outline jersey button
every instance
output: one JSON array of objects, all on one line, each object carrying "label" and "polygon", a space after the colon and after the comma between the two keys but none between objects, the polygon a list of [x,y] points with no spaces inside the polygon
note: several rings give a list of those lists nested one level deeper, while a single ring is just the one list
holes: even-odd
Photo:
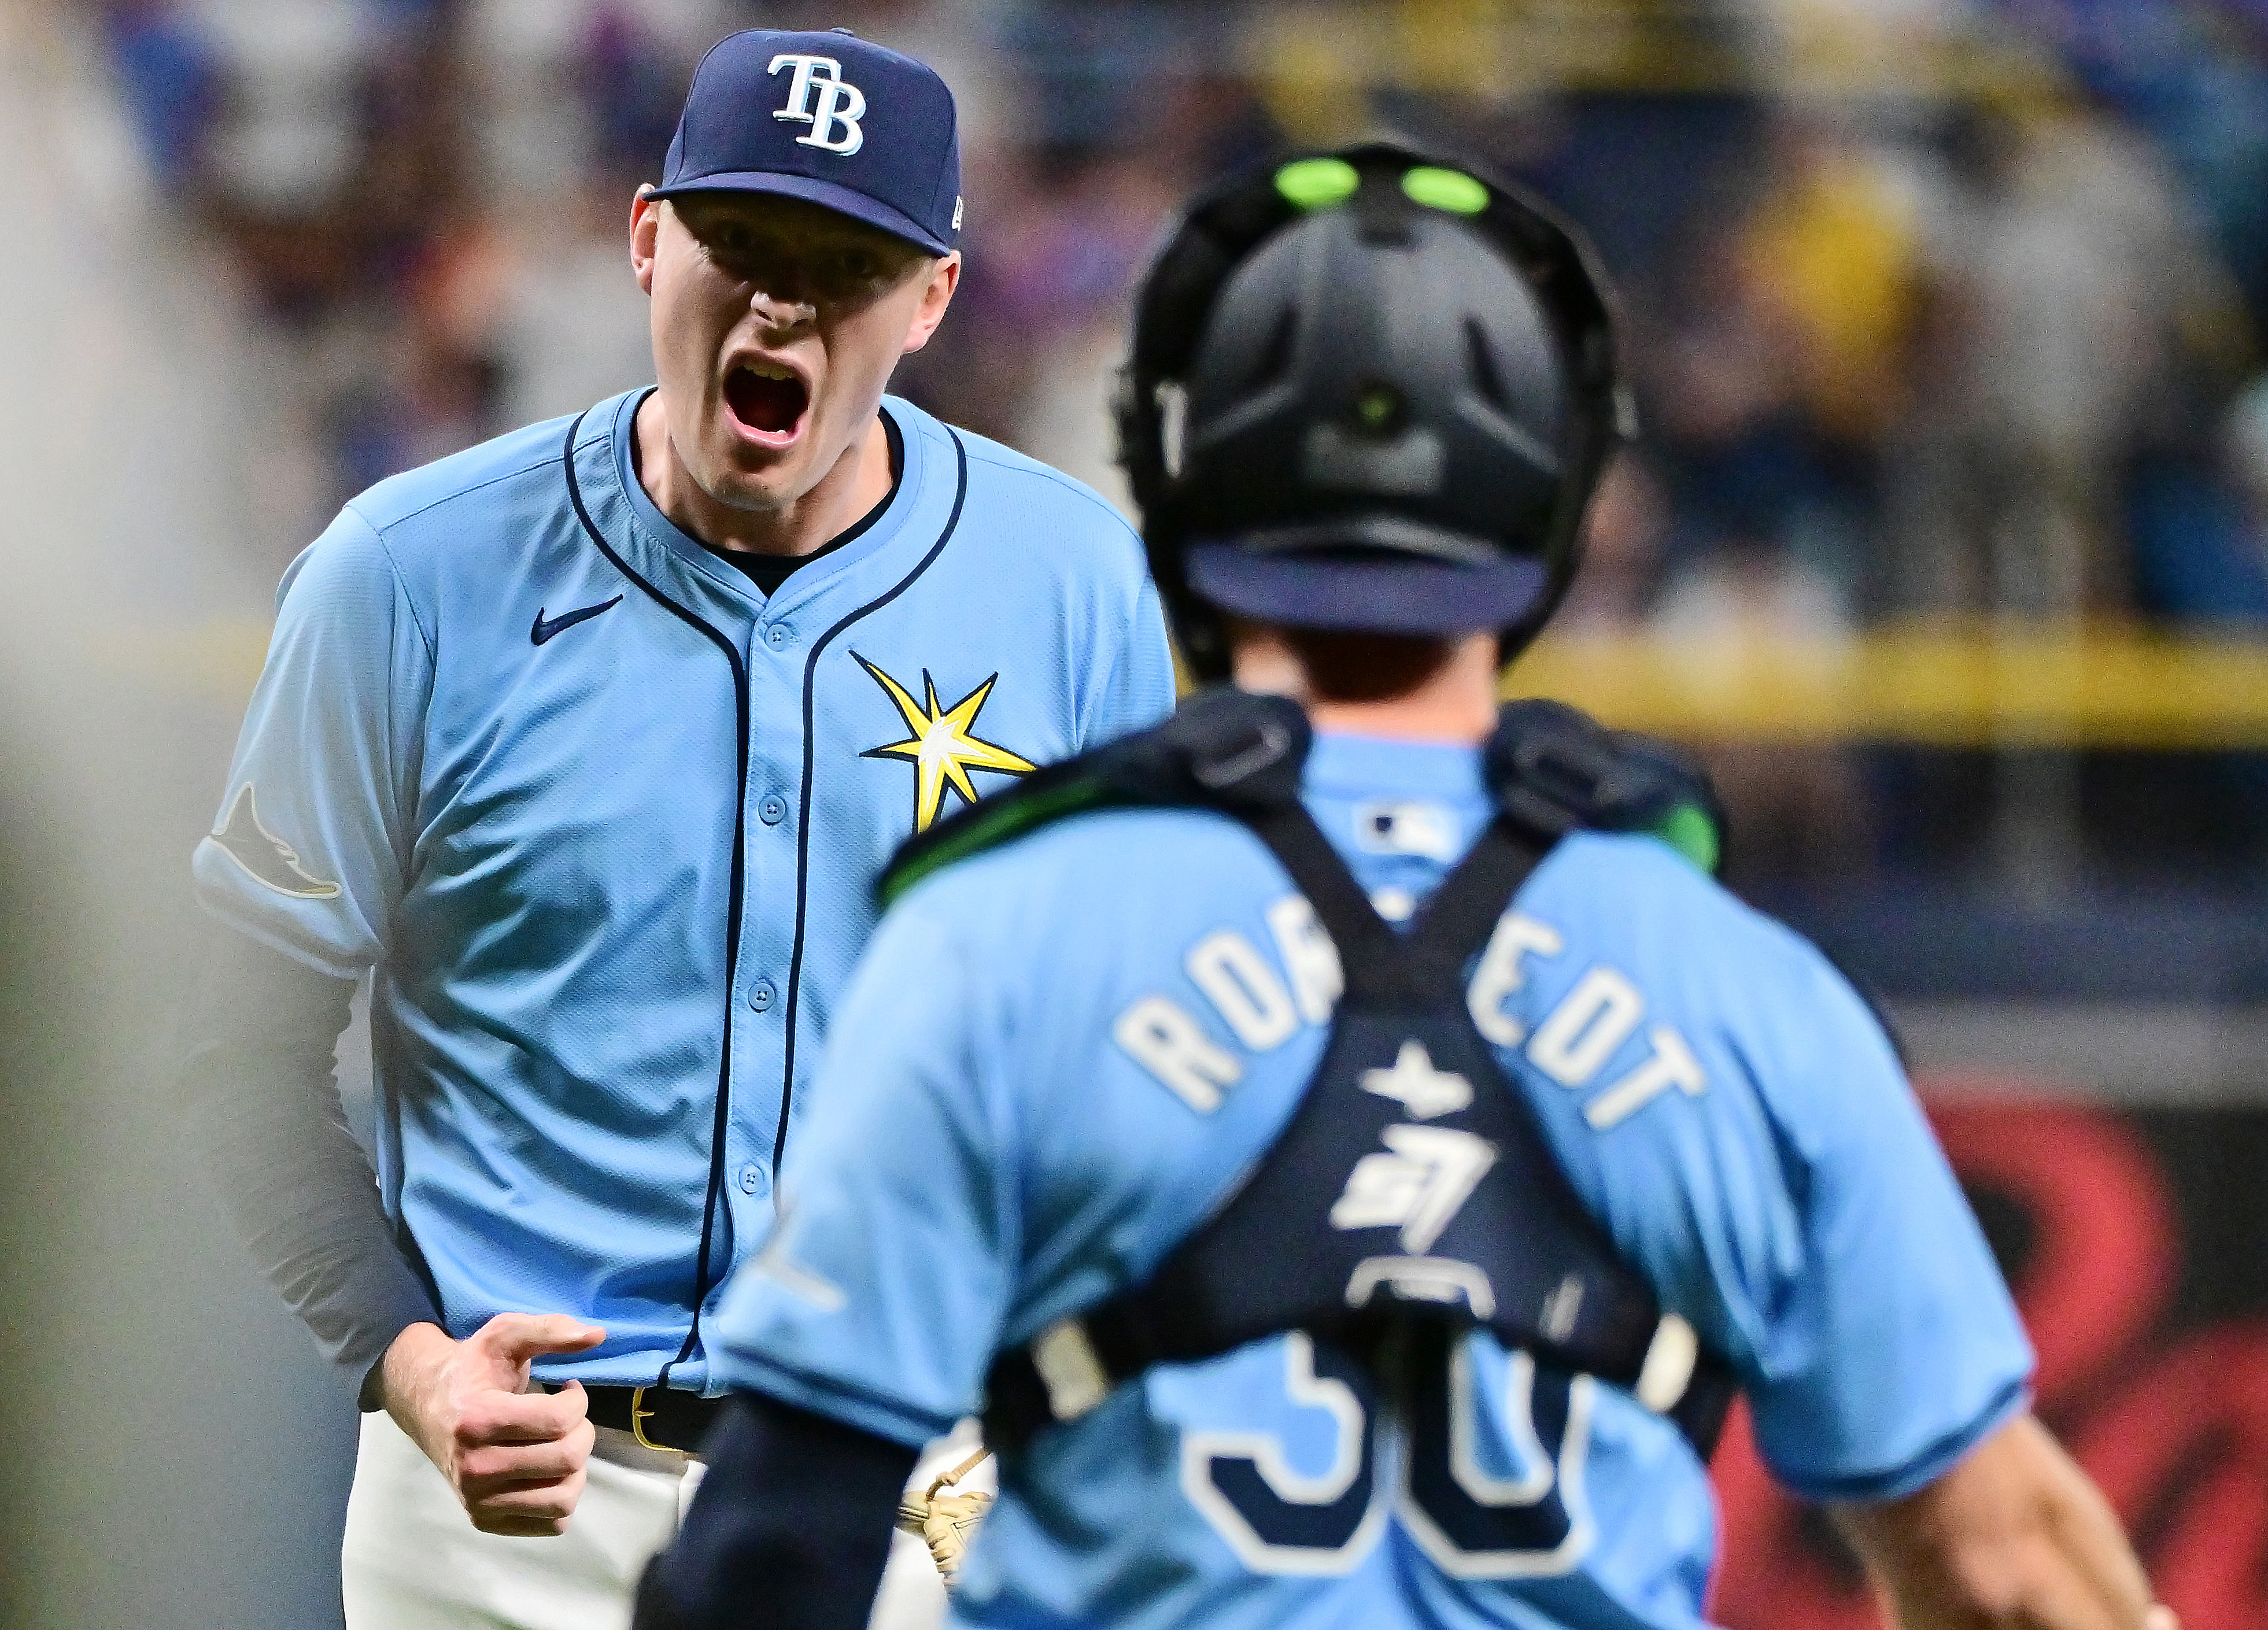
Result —
[{"label": "jersey button", "polygon": [[758,807],[759,819],[765,825],[775,826],[783,821],[788,811],[784,800],[777,795],[763,797]]},{"label": "jersey button", "polygon": [[773,1005],[777,997],[776,988],[769,980],[760,980],[750,988],[749,998],[750,1005],[759,1012],[768,1011]]},{"label": "jersey button", "polygon": [[784,650],[790,642],[792,637],[792,630],[784,625],[774,625],[768,631],[766,636],[768,643],[775,650]]},{"label": "jersey button", "polygon": [[744,1193],[752,1196],[758,1196],[767,1193],[770,1186],[768,1175],[762,1166],[753,1164],[743,1165],[738,1174],[739,1186]]}]

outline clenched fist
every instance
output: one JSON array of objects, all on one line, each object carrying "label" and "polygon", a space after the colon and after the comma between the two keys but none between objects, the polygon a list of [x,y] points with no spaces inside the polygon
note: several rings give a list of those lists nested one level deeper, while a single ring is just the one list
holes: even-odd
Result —
[{"label": "clenched fist", "polygon": [[530,1361],[545,1354],[584,1352],[604,1340],[604,1331],[567,1316],[504,1313],[460,1343],[431,1323],[409,1326],[387,1351],[380,1373],[387,1412],[448,1479],[477,1530],[520,1538],[563,1533],[585,1485],[587,1461],[595,1436],[581,1384],[571,1382],[558,1393],[531,1391]]}]

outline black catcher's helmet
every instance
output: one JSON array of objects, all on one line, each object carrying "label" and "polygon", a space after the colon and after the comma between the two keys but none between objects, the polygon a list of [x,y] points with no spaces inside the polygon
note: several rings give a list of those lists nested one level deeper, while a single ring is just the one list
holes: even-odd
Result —
[{"label": "black catcher's helmet", "polygon": [[1150,563],[1189,664],[1205,680],[1226,677],[1222,611],[1291,626],[1437,635],[1498,629],[1506,662],[1548,619],[1574,574],[1582,514],[1627,415],[1617,383],[1609,305],[1588,246],[1544,206],[1468,164],[1382,140],[1294,159],[1215,189],[1190,207],[1156,259],[1138,296],[1134,341],[1117,402],[1123,462],[1141,509]]}]

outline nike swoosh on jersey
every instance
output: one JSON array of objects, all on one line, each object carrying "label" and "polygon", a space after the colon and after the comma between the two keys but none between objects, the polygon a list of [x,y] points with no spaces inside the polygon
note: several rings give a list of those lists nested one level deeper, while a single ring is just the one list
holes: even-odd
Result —
[{"label": "nike swoosh on jersey", "polygon": [[619,594],[605,602],[575,610],[547,621],[543,608],[540,607],[531,629],[532,644],[539,647],[568,628],[597,616],[618,605],[623,597]]},{"label": "nike swoosh on jersey", "polygon": [[258,816],[253,782],[247,782],[239,791],[221,827],[210,833],[207,840],[219,848],[259,884],[280,893],[298,899],[334,899],[342,892],[339,883],[319,878],[302,869],[295,850],[267,829]]}]

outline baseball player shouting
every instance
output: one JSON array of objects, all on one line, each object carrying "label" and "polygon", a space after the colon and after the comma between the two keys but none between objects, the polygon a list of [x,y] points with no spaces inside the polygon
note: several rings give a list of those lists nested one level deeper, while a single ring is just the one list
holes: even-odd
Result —
[{"label": "baseball player shouting", "polygon": [[1705,1462],[1730,1397],[1745,1390],[1765,1457],[1789,1485],[1834,1507],[1905,1626],[2131,1630],[2169,1625],[2102,1500],[2027,1413],[2030,1353],[1994,1265],[1870,1010],[1810,945],[1735,902],[1705,874],[1720,834],[1704,782],[1666,754],[1547,703],[1494,708],[1496,678],[1557,601],[1617,414],[1608,313],[1580,246],[1540,209],[1439,158],[1382,143],[1298,161],[1199,204],[1144,291],[1122,419],[1153,569],[1193,666],[1244,687],[1206,694],[1163,726],[1054,769],[912,842],[887,879],[897,899],[846,996],[780,1223],[711,1321],[717,1373],[741,1391],[683,1530],[641,1590],[639,1630],[861,1625],[913,1448],[982,1400],[1003,1489],[968,1554],[954,1612],[966,1625],[1699,1630],[1716,1540]]},{"label": "baseball player shouting", "polygon": [[[883,393],[895,363],[936,329],[955,290],[961,209],[953,96],[925,65],[842,33],[750,32],[721,42],[699,68],[659,186],[635,202],[630,261],[650,298],[658,384],[387,481],[354,501],[284,576],[276,630],[211,833],[194,856],[200,899],[225,924],[198,1008],[190,1068],[207,1142],[261,1265],[361,1390],[365,1415],[342,1559],[350,1626],[620,1625],[642,1561],[672,1531],[720,1386],[704,1322],[730,1267],[768,1229],[777,1171],[796,1154],[817,1046],[873,918],[873,882],[894,848],[946,812],[1171,709],[1171,661],[1137,538],[1090,490]],[[379,1115],[376,1179],[342,1124],[327,1061],[356,977],[371,968]]]}]

